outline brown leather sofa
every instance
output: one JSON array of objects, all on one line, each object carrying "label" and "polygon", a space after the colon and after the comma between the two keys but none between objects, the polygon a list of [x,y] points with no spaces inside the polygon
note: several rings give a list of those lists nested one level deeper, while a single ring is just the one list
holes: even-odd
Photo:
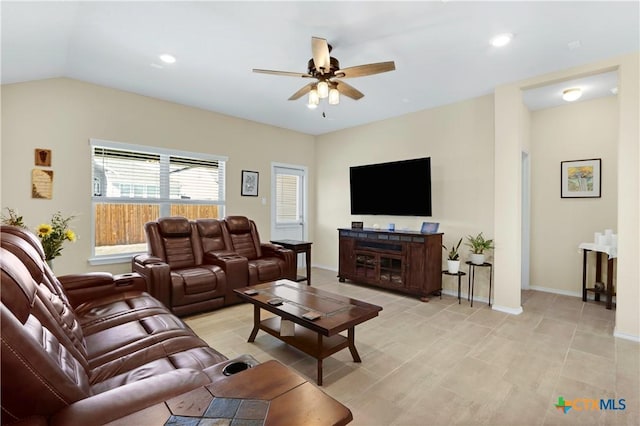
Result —
[{"label": "brown leather sofa", "polygon": [[90,273],[55,277],[44,261],[44,253],[37,237],[21,228],[3,226],[0,245],[2,346],[2,425],[26,419],[40,419],[33,424],[43,424],[56,413],[80,401],[93,398],[101,404],[119,403],[124,413],[137,411],[142,403],[136,395],[144,381],[154,385],[153,398],[163,398],[179,390],[191,389],[209,381],[202,369],[228,360],[225,356],[211,348],[186,325],[147,293],[144,279],[137,274],[112,275],[107,273]]},{"label": "brown leather sofa", "polygon": [[139,273],[147,280],[151,294],[180,316],[218,308],[240,302],[233,289],[284,278],[295,279],[295,252],[273,244],[261,243],[255,222],[243,216],[229,216],[222,220],[212,219],[201,219],[190,221],[183,217],[165,217],[145,224],[148,253],[132,258],[132,271]]},{"label": "brown leather sofa", "polygon": [[[145,280],[137,273],[114,275],[106,273],[87,273],[56,277],[44,261],[44,253],[38,237],[22,228],[2,226],[0,235],[1,361],[1,425],[31,425],[166,424],[175,424],[174,412],[188,412],[192,423],[207,409],[207,405],[214,397],[239,394],[241,399],[257,395],[288,401],[289,391],[279,393],[267,390],[279,388],[284,366],[274,361],[261,364],[247,354],[231,361],[203,341],[181,320],[146,292]],[[321,410],[326,424],[346,424],[353,418],[348,409],[317,389],[312,396],[335,408],[332,412]],[[228,366],[236,367],[241,362],[257,370],[245,380],[240,373],[229,378]],[[293,375],[289,388],[295,390],[304,379],[289,372]],[[273,401],[274,407],[284,407],[279,416],[286,418],[290,406]],[[298,416],[309,415],[304,412],[291,412]],[[257,383],[255,389],[246,388],[251,383]],[[249,379],[257,375],[262,380]]]}]

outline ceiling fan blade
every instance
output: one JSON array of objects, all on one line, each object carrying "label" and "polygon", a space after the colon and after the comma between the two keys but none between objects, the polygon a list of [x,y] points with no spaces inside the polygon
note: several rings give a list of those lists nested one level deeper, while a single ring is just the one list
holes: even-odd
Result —
[{"label": "ceiling fan blade", "polygon": [[288,100],[296,100],[308,93],[316,83],[311,83],[306,85],[299,90],[291,96]]},{"label": "ceiling fan blade", "polygon": [[311,76],[307,74],[294,72],[278,71],[271,70],[257,69],[253,69],[253,72],[257,73],[261,73],[274,75],[289,76],[295,77],[310,78]]},{"label": "ceiling fan blade", "polygon": [[312,54],[316,70],[322,74],[330,72],[330,56],[328,44],[326,39],[316,37],[312,37]]},{"label": "ceiling fan blade", "polygon": [[365,95],[359,91],[352,86],[348,84],[338,80],[331,80],[336,84],[337,88],[341,95],[343,95],[355,100],[360,100]]},{"label": "ceiling fan blade", "polygon": [[381,73],[387,72],[395,70],[395,63],[392,61],[385,62],[375,63],[357,66],[341,69],[336,72],[336,76],[343,78],[349,78],[366,76]]}]

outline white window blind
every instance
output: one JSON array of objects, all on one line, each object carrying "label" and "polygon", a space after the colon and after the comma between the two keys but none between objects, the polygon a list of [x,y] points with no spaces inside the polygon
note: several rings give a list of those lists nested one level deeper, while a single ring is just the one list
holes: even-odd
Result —
[{"label": "white window blind", "polygon": [[278,173],[276,177],[276,198],[277,202],[276,209],[276,223],[283,223],[299,221],[301,216],[298,210],[299,206],[298,199],[300,188],[300,176],[289,174],[282,174]]},{"label": "white window blind", "polygon": [[94,258],[120,256],[124,254],[140,252],[146,250],[146,238],[143,227],[145,223],[163,216],[184,216],[190,219],[206,217],[222,217],[224,213],[225,195],[224,184],[226,157],[179,151],[91,139],[93,222]]}]

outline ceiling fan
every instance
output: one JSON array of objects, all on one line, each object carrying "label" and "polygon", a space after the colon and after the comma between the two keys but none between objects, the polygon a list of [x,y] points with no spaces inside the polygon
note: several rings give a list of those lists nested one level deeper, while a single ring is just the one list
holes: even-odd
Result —
[{"label": "ceiling fan", "polygon": [[328,97],[329,104],[334,105],[339,103],[340,94],[355,100],[360,99],[365,95],[352,86],[340,80],[342,78],[351,78],[371,75],[395,70],[395,63],[392,61],[367,64],[341,69],[338,60],[330,55],[332,48],[324,38],[312,37],[312,57],[307,63],[308,72],[304,73],[258,69],[253,69],[253,72],[276,75],[309,78],[316,80],[306,85],[292,95],[288,100],[296,100],[308,93],[309,97],[308,107],[313,108],[317,107],[320,99]]}]

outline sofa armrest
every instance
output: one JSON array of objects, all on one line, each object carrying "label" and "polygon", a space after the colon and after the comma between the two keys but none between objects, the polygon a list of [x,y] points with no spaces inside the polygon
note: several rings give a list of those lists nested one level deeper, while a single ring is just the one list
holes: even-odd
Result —
[{"label": "sofa armrest", "polygon": [[57,277],[64,289],[72,306],[76,307],[85,302],[127,291],[147,291],[146,281],[139,274],[133,273],[114,275],[104,272],[90,272],[92,273],[70,274]]},{"label": "sofa armrest", "polygon": [[204,263],[211,264],[221,267],[225,273],[227,281],[226,303],[240,301],[233,292],[233,289],[244,287],[249,285],[249,280],[248,259],[233,252],[224,251],[218,252],[208,252],[204,254]]},{"label": "sofa armrest", "polygon": [[163,262],[160,258],[145,254],[132,257],[132,271],[141,275],[144,279],[149,293],[170,309],[172,307],[171,300],[171,270],[169,264]]},{"label": "sofa armrest", "polygon": [[183,368],[124,385],[73,403],[61,410],[52,417],[50,425],[105,424],[185,393],[210,383],[210,379],[205,373],[196,370]]},{"label": "sofa armrest", "polygon": [[261,247],[263,255],[263,257],[276,257],[280,258],[284,261],[286,266],[285,275],[283,278],[291,279],[292,280],[296,280],[297,274],[296,267],[297,261],[295,252],[291,250],[276,244],[266,243],[261,243]]}]

